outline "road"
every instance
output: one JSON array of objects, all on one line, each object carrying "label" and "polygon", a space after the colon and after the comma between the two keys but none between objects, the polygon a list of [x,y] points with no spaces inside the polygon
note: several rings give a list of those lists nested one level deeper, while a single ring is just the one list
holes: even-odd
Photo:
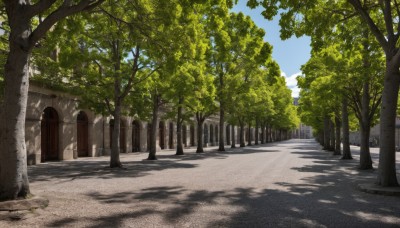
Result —
[{"label": "road", "polygon": [[[349,161],[339,160],[340,156],[333,156],[331,152],[324,151],[312,140],[290,140],[288,141],[228,150],[224,152],[217,152],[214,148],[203,154],[195,154],[192,148],[183,156],[175,156],[173,151],[158,152],[158,161],[146,161],[147,153],[121,154],[121,160],[126,168],[114,170],[107,168],[108,157],[84,158],[73,161],[55,162],[29,167],[31,190],[34,194],[46,197],[51,201],[47,208],[34,211],[22,221],[0,221],[0,227],[10,226],[15,227],[387,227],[400,226],[400,198],[370,194],[358,191],[357,184],[374,182],[377,171],[360,171],[355,168],[358,162],[357,147],[351,147],[356,159]],[[377,157],[374,151],[373,158]]]}]

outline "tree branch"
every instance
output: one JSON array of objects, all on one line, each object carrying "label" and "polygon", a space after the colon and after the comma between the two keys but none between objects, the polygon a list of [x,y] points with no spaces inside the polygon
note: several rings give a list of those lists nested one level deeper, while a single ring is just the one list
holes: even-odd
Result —
[{"label": "tree branch", "polygon": [[77,13],[83,11],[90,10],[101,4],[104,0],[83,0],[78,3],[78,4],[71,6],[67,7],[63,5],[61,6],[45,18],[43,22],[38,25],[36,29],[32,32],[29,38],[29,44],[28,49],[32,49],[35,45],[46,33],[52,26],[62,19],[66,18],[66,17]]},{"label": "tree branch", "polygon": [[371,31],[374,35],[382,47],[384,49],[385,53],[389,53],[390,49],[389,51],[388,43],[385,37],[376,24],[372,19],[367,11],[364,9],[359,0],[348,0],[348,1],[360,15],[362,17],[369,27]]}]

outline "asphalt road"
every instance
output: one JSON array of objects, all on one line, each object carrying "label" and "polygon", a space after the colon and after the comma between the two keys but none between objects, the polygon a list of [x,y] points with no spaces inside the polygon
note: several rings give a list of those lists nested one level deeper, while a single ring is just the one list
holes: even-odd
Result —
[{"label": "asphalt road", "polygon": [[[400,197],[375,195],[361,192],[357,189],[357,184],[374,182],[377,171],[359,171],[355,168],[358,162],[357,147],[352,147],[355,159],[351,161],[339,160],[340,156],[333,156],[331,152],[324,151],[312,140],[288,140],[290,141],[233,149],[229,149],[225,152],[216,152],[214,148],[203,154],[196,154],[191,149],[183,156],[175,156],[173,151],[158,152],[159,161],[146,161],[147,153],[136,153],[120,155],[126,170],[107,168],[108,157],[90,158],[83,158],[73,161],[55,162],[29,167],[31,190],[34,194],[46,197],[51,201],[47,208],[35,210],[23,219],[18,221],[0,220],[0,227],[188,227],[400,227]],[[376,149],[372,156],[377,159]],[[376,160],[373,166],[377,167]]]}]

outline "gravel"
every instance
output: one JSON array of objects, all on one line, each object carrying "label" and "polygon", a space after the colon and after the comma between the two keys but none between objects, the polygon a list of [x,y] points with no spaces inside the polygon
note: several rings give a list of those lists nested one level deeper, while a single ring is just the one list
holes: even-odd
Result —
[{"label": "gravel", "polygon": [[[0,220],[0,227],[396,227],[400,227],[400,197],[374,195],[359,191],[356,186],[361,183],[374,183],[377,171],[360,171],[355,168],[358,163],[358,147],[352,147],[354,160],[339,160],[341,156],[333,156],[331,152],[323,151],[315,141],[294,139],[287,141],[234,149],[226,148],[226,152],[217,152],[216,147],[208,148],[205,154],[195,154],[193,149],[186,149],[185,156],[175,156],[173,150],[169,150],[158,152],[158,161],[146,161],[147,153],[137,153],[121,154],[121,159],[126,169],[107,169],[109,157],[81,158],[77,160],[48,163],[28,167],[32,193],[50,199],[48,208],[31,211],[25,219],[16,220],[4,219]],[[377,149],[372,149],[372,157],[377,168]]]}]

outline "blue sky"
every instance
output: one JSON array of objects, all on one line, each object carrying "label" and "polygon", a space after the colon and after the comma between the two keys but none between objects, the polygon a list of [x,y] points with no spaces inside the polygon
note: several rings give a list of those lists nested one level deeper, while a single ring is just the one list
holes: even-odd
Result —
[{"label": "blue sky", "polygon": [[297,86],[296,76],[301,73],[300,68],[302,64],[306,63],[310,56],[310,37],[303,37],[299,38],[293,37],[287,40],[283,41],[280,38],[279,14],[276,16],[273,21],[268,21],[261,15],[262,9],[260,8],[252,10],[246,6],[246,0],[239,0],[238,4],[233,9],[234,13],[240,11],[247,15],[249,15],[258,27],[262,28],[267,32],[264,40],[270,43],[273,47],[272,57],[277,61],[280,66],[282,72],[286,77],[287,86],[292,89],[292,96],[297,98],[299,90]]}]

